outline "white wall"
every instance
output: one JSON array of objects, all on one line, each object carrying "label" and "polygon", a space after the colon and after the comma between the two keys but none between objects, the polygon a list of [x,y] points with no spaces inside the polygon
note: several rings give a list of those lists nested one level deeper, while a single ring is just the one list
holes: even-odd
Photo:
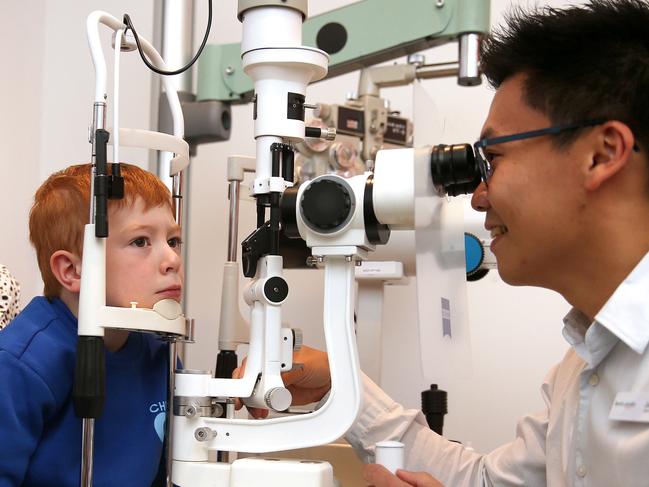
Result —
[{"label": "white wall", "polygon": [[[23,284],[24,303],[40,291],[41,284],[26,237],[26,219],[33,190],[51,171],[88,159],[90,148],[86,138],[91,116],[93,73],[84,36],[84,16],[99,7],[117,16],[129,12],[142,35],[152,37],[153,2],[70,0],[63,2],[32,1],[29,8],[16,1],[2,2],[3,19],[12,19],[0,33],[3,65],[12,67],[2,76],[0,134],[3,146],[1,208],[11,210],[0,239],[0,260],[14,270]],[[566,347],[561,337],[561,318],[568,308],[559,296],[537,289],[507,287],[492,273],[485,279],[468,287],[474,359],[474,376],[469,380],[459,378],[439,385],[449,392],[449,410],[445,431],[452,438],[471,442],[479,451],[486,451],[512,438],[517,417],[542,406],[537,389],[546,370],[561,357]],[[187,267],[188,313],[196,319],[198,343],[190,347],[187,365],[192,368],[212,369],[215,361],[222,262],[226,259],[227,211],[226,157],[234,153],[254,155],[251,106],[234,106],[233,111],[233,134],[230,141],[200,146],[191,168],[190,238],[187,243],[189,255]],[[409,407],[419,407],[419,392],[429,386],[419,370],[414,285],[389,288],[386,294],[384,342],[383,385],[388,392]],[[432,142],[468,142],[476,139],[493,94],[487,87],[459,88],[453,80],[425,81],[424,87],[438,108]],[[321,346],[322,286],[320,272],[288,271],[291,294],[284,310],[285,322],[304,329],[307,343]],[[121,111],[124,126],[149,127],[151,75],[133,55],[124,56]],[[215,17],[210,43],[239,42],[241,29],[236,17],[236,0],[215,1]],[[310,86],[307,98],[312,102],[342,103],[347,92],[356,90],[357,72]],[[412,112],[411,88],[388,89],[382,94],[406,115]],[[253,203],[243,202],[239,237],[244,237],[254,226]],[[309,13],[316,14],[352,2],[341,0],[311,0]],[[196,0],[196,46],[200,40],[205,23],[206,5]],[[430,63],[455,57],[455,48],[442,48],[425,53]],[[492,22],[498,23],[510,0],[492,0]],[[125,157],[146,167],[146,154],[126,153]],[[555,5],[568,3],[556,0]]]},{"label": "white wall", "polygon": [[7,264],[22,286],[22,293],[28,299],[42,290],[42,284],[37,280],[38,270],[34,254],[30,246],[28,236],[28,214],[32,196],[38,184],[42,111],[42,81],[44,69],[44,32],[46,12],[46,2],[42,0],[27,3],[16,1],[0,2],[0,17],[7,20],[0,31],[0,59],[4,67],[0,82],[0,145],[2,152],[0,164],[0,207],[2,222],[0,233],[0,262]]}]

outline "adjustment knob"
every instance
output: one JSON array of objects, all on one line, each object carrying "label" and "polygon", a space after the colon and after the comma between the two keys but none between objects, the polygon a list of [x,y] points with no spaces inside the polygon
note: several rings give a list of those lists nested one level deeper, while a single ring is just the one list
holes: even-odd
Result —
[{"label": "adjustment knob", "polygon": [[290,406],[292,401],[292,396],[289,390],[283,387],[276,387],[268,391],[265,396],[265,402],[268,407],[276,411],[283,411],[287,410]]},{"label": "adjustment knob", "polygon": [[293,339],[293,351],[296,352],[301,350],[303,345],[303,333],[301,329],[294,328],[290,331],[292,331]]},{"label": "adjustment knob", "polygon": [[317,232],[326,233],[332,233],[341,227],[350,219],[354,205],[352,198],[352,190],[341,178],[327,176],[314,180],[303,192],[300,204],[302,216],[306,225]]}]

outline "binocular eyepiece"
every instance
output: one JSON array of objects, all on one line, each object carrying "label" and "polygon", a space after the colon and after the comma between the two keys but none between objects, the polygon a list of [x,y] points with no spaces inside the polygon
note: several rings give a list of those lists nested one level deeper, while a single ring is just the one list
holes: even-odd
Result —
[{"label": "binocular eyepiece", "polygon": [[432,148],[430,161],[432,178],[435,185],[444,189],[444,193],[450,196],[456,196],[462,194],[469,194],[473,192],[480,183],[481,179],[480,173],[471,144],[459,144],[451,145],[439,144]]}]

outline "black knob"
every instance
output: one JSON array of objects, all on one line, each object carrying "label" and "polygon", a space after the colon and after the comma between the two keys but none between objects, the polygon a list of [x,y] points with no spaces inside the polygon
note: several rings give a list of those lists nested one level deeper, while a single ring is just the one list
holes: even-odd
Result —
[{"label": "black knob", "polygon": [[421,393],[422,410],[431,429],[440,435],[442,435],[444,416],[448,412],[447,403],[447,392],[439,389],[438,388],[437,384],[431,384],[430,389],[426,390]]},{"label": "black knob", "polygon": [[304,190],[301,200],[301,206],[302,216],[307,226],[316,231],[324,233],[331,233],[347,222],[351,215],[353,206],[351,190],[342,180],[337,181],[332,178],[321,178],[314,181]]}]

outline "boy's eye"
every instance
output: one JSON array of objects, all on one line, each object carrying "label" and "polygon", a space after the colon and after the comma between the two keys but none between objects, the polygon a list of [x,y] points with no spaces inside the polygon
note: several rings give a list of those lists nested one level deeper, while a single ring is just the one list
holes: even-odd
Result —
[{"label": "boy's eye", "polygon": [[175,237],[168,240],[168,245],[173,248],[177,248],[181,246],[182,242],[182,241],[180,237]]},{"label": "boy's eye", "polygon": [[139,237],[131,241],[131,245],[133,245],[137,247],[145,247],[148,243],[148,239],[145,237]]}]

